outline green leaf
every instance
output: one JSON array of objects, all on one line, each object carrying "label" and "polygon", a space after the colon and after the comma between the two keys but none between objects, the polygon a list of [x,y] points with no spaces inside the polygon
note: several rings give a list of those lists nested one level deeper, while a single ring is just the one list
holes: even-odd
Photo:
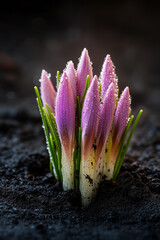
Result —
[{"label": "green leaf", "polygon": [[82,110],[84,101],[87,91],[89,87],[89,77],[90,79],[89,74],[86,79],[86,82],[85,87],[81,101],[81,112]]},{"label": "green leaf", "polygon": [[84,101],[87,91],[89,87],[89,74],[86,79],[86,82],[85,87],[81,101],[81,103],[78,95],[77,98],[77,104],[78,112],[79,122],[79,126],[81,123],[81,117],[83,106]]},{"label": "green leaf", "polygon": [[52,162],[50,160],[50,171],[52,175],[54,175]]},{"label": "green leaf", "polygon": [[136,127],[143,112],[143,110],[140,110],[137,116],[137,118],[136,118],[132,127],[128,138],[126,144],[122,153],[120,157],[119,163],[118,165],[115,173],[113,179],[114,180],[116,179],[118,175],[124,160],[124,158],[128,149],[130,142]]},{"label": "green leaf", "polygon": [[62,182],[62,174],[61,170],[62,166],[61,159],[62,157],[61,144],[58,132],[57,127],[56,121],[54,116],[48,105],[46,103],[46,106],[48,113],[50,123],[52,128],[53,134],[52,136],[54,141],[55,141],[56,148],[58,156],[58,167],[60,174],[61,180]]},{"label": "green leaf", "polygon": [[80,170],[80,166],[81,154],[81,127],[79,127],[78,140],[78,162],[77,160],[78,164],[77,162],[78,170]]},{"label": "green leaf", "polygon": [[78,190],[79,182],[79,180],[77,174],[77,145],[74,150],[74,159],[73,157],[74,165],[74,185],[76,190]]},{"label": "green leaf", "polygon": [[60,157],[61,155],[61,144],[58,132],[57,127],[56,121],[54,116],[48,105],[46,103],[46,109],[47,107],[48,114],[50,121],[51,124],[53,129],[54,135],[54,139],[56,143],[56,147],[58,151]]},{"label": "green leaf", "polygon": [[81,153],[81,129],[79,126],[78,133],[78,137],[76,146],[74,154],[74,168],[75,184],[75,189],[78,190],[79,188],[79,175],[80,169]]},{"label": "green leaf", "polygon": [[113,176],[113,180],[115,176],[115,174],[116,172],[118,167],[119,167],[121,155],[123,150],[127,135],[129,128],[133,120],[134,116],[132,115],[129,120],[127,126],[123,135],[122,140],[120,145],[119,150],[117,157],[115,166]]},{"label": "green leaf", "polygon": [[46,119],[51,133],[52,139],[54,141],[55,147],[53,150],[56,155],[54,155],[56,163],[56,165],[58,169],[55,170],[58,172],[58,177],[61,179],[58,179],[62,181],[61,165],[61,159],[60,150],[58,142],[58,140],[56,132],[55,127],[50,116],[45,109],[44,107],[43,110],[45,114]]},{"label": "green leaf", "polygon": [[50,135],[50,139],[51,145],[51,149],[53,156],[53,158],[51,158],[51,161],[54,167],[57,177],[58,180],[61,180],[61,178],[58,167],[58,160],[56,152],[56,150],[53,140],[51,132]]},{"label": "green leaf", "polygon": [[99,82],[99,94],[101,97],[101,82]]},{"label": "green leaf", "polygon": [[[80,120],[81,118],[81,106],[79,96],[77,96],[77,108],[78,110],[77,111],[79,119]],[[79,121],[79,122],[80,122],[80,121]]]},{"label": "green leaf", "polygon": [[48,147],[48,151],[50,156],[50,160],[52,161],[54,157],[53,156],[52,147],[49,135],[48,127],[47,124],[43,110],[43,106],[41,100],[39,92],[37,87],[34,87],[37,98],[36,98],[40,113],[42,120],[43,127],[45,135],[46,141],[46,143]]},{"label": "green leaf", "polygon": [[58,88],[60,81],[60,73],[61,72],[57,71],[57,88]]},{"label": "green leaf", "polygon": [[81,102],[80,101],[79,96],[77,96],[77,107],[76,112],[77,120],[75,128],[76,144],[74,154],[74,173],[75,185],[75,189],[78,190],[79,188],[79,173],[80,169],[81,153],[81,128],[79,127],[81,124],[81,118],[83,105],[86,94],[89,87],[89,74],[86,79],[85,89],[84,90]]}]

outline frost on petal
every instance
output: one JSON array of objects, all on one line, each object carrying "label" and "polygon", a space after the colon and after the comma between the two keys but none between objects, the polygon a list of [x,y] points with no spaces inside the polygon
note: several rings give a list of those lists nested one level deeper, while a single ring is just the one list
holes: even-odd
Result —
[{"label": "frost on petal", "polygon": [[119,144],[121,140],[126,127],[128,122],[130,107],[131,100],[130,96],[129,89],[127,86],[122,93],[118,102],[117,107],[115,114],[114,120],[113,133],[113,139],[114,143],[115,141]]},{"label": "frost on petal", "polygon": [[56,102],[56,118],[57,126],[61,141],[65,151],[68,157],[71,155],[73,145],[75,128],[75,109],[74,98],[70,83],[67,76],[65,72],[64,72],[61,78],[61,79],[58,90]]},{"label": "frost on petal", "polygon": [[100,106],[100,118],[97,135],[96,140],[97,149],[96,154],[96,159],[99,157],[104,145],[108,139],[111,128],[112,125],[115,108],[115,103],[116,103],[115,99],[116,99],[114,86],[113,83],[111,83],[105,95],[102,103]]},{"label": "frost on petal", "polygon": [[65,70],[67,75],[70,82],[74,97],[75,102],[76,102],[77,94],[77,82],[76,75],[73,62],[71,61],[69,61],[67,65],[66,70]]},{"label": "frost on petal", "polygon": [[95,76],[87,92],[84,102],[82,113],[81,130],[82,128],[81,147],[81,155],[80,176],[80,189],[82,200],[83,207],[84,206],[88,206],[92,199],[93,193],[93,180],[94,176],[95,160],[95,153],[94,142],[96,135],[98,127],[99,115],[99,103],[100,105],[99,93],[97,77]]},{"label": "frost on petal", "polygon": [[82,52],[77,69],[77,81],[78,93],[79,98],[80,96],[80,101],[81,99],[85,88],[86,80],[87,76],[89,75],[90,77],[90,84],[92,80],[92,69],[90,60],[87,49],[85,47],[84,50]]},{"label": "frost on petal", "polygon": [[115,92],[117,96],[118,95],[117,92],[117,81],[115,72],[115,68],[111,59],[110,55],[107,55],[105,59],[103,64],[102,69],[100,76],[101,86],[101,94],[102,100],[105,95],[106,91],[111,83],[113,83],[115,88]]},{"label": "frost on petal", "polygon": [[44,70],[42,70],[41,79],[40,78],[41,86],[41,96],[43,104],[44,107],[46,108],[45,104],[49,104],[48,105],[53,113],[54,113],[55,109],[55,102],[56,96],[56,92],[51,82],[51,81],[48,76],[47,72]]},{"label": "frost on petal", "polygon": [[129,89],[130,88],[126,87],[121,95],[121,96],[118,103],[114,119],[112,135],[110,137],[109,143],[108,143],[106,156],[105,163],[105,174],[107,178],[107,180],[111,179],[113,176],[114,169],[118,153],[121,141],[128,122],[130,107],[130,98]]},{"label": "frost on petal", "polygon": [[95,139],[98,127],[99,115],[99,106],[100,102],[99,97],[99,91],[97,77],[95,76],[87,92],[84,102],[82,112],[81,128],[82,130],[82,146],[81,144],[82,150],[82,155],[88,156],[89,154]]},{"label": "frost on petal", "polygon": [[64,190],[74,189],[74,169],[73,154],[75,134],[75,109],[74,98],[71,86],[68,78],[66,73],[64,72],[61,78],[61,79],[58,90],[56,102],[56,119],[58,131],[60,138],[62,146],[62,161],[61,159],[62,164],[63,186]]},{"label": "frost on petal", "polygon": [[96,151],[96,155],[95,160],[96,158],[96,163],[94,175],[94,195],[96,195],[99,184],[101,182],[103,174],[104,163],[106,148],[107,141],[111,130],[113,119],[115,108],[116,100],[115,91],[113,83],[111,83],[104,97],[104,99],[100,107],[100,118],[99,123],[96,140],[96,144],[97,148]]}]

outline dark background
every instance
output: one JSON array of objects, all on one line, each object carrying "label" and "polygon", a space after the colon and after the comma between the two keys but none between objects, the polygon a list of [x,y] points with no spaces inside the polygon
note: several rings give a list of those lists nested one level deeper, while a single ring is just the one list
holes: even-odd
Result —
[{"label": "dark background", "polygon": [[33,1],[16,1],[12,2],[6,1],[0,8],[0,100],[2,105],[8,103],[17,106],[17,100],[22,99],[30,99],[30,102],[34,103],[33,96],[34,96],[33,85],[39,85],[39,80],[42,68],[47,70],[52,76],[52,80],[55,86],[55,76],[58,69],[61,73],[65,67],[66,62],[72,59],[76,68],[78,59],[84,47],[88,48],[93,65],[94,74],[99,75],[104,58],[109,52],[116,67],[116,72],[118,76],[120,89],[121,90],[128,84],[132,95],[132,107],[139,105],[144,105],[159,111],[160,89],[159,90],[160,75],[160,23],[159,19],[160,11],[160,5],[153,1],[105,1],[104,3],[100,1]]}]

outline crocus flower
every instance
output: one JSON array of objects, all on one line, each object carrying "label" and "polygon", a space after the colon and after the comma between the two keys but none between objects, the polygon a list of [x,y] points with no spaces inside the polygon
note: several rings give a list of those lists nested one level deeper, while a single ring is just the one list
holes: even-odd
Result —
[{"label": "crocus flower", "polygon": [[73,154],[75,138],[74,134],[75,132],[75,108],[73,92],[68,78],[67,74],[64,72],[61,78],[61,79],[58,90],[56,101],[56,110],[55,108],[56,116],[56,120],[58,132],[61,140],[62,148],[62,168],[63,182],[63,186],[65,190],[72,189],[74,188],[74,182],[73,161]]},{"label": "crocus flower", "polygon": [[115,68],[111,59],[110,55],[107,55],[103,64],[102,69],[100,76],[101,86],[101,96],[103,100],[104,94],[105,96],[106,91],[111,83],[115,84],[114,85],[114,87],[116,95],[118,95],[117,91],[118,89],[117,85],[117,81],[115,72]]},{"label": "crocus flower", "polygon": [[101,102],[100,109],[100,119],[99,124],[98,131],[96,139],[97,147],[96,157],[99,158],[101,152],[103,147],[107,140],[108,139],[111,128],[112,125],[115,108],[116,99],[115,92],[115,88],[113,84],[114,83],[111,83],[107,90],[103,99],[103,102]]},{"label": "crocus flower", "polygon": [[77,98],[77,84],[76,73],[74,67],[74,65],[72,61],[69,61],[66,68],[66,73],[70,82],[74,97],[75,102],[76,104]]},{"label": "crocus flower", "polygon": [[[75,71],[73,62],[69,61],[65,70],[64,70],[59,82],[58,77],[57,95],[46,72],[43,69],[41,79],[41,99],[37,88],[35,87],[37,97],[37,101],[42,119],[50,157],[50,168],[56,179],[62,182],[64,190],[75,189],[80,190],[82,203],[83,206],[88,206],[95,197],[100,183],[105,178],[108,180],[116,178],[118,174],[134,130],[139,120],[142,110],[138,115],[133,125],[128,138],[127,135],[133,116],[129,120],[130,104],[130,96],[128,86],[125,89],[118,100],[118,92],[119,92],[115,70],[110,55],[106,56],[99,79],[95,75],[92,80],[92,69],[90,59],[86,47],[82,52],[77,69]],[[124,147],[125,139],[127,145]]]},{"label": "crocus flower", "polygon": [[116,101],[115,88],[114,84],[112,83],[111,83],[107,90],[102,102],[100,106],[100,117],[97,135],[96,140],[96,147],[97,145],[96,154],[96,162],[94,178],[94,189],[95,193],[96,193],[98,186],[102,178],[103,174],[104,163],[106,148],[107,140],[108,140],[112,125],[114,114]]},{"label": "crocus flower", "polygon": [[112,133],[110,140],[108,151],[106,155],[106,175],[108,180],[112,178],[115,164],[119,149],[122,138],[128,122],[130,109],[131,97],[130,99],[129,89],[127,86],[122,93],[118,102],[117,108],[115,114]]},{"label": "crocus flower", "polygon": [[84,50],[82,52],[77,69],[77,79],[78,91],[78,95],[81,101],[83,93],[85,88],[86,80],[86,79],[89,74],[90,84],[92,80],[92,69],[90,60],[87,49],[85,47]]},{"label": "crocus flower", "polygon": [[80,177],[80,190],[81,192],[83,205],[88,205],[88,204],[91,200],[92,193],[93,189],[93,181],[95,165],[94,146],[94,141],[97,133],[99,118],[100,101],[99,96],[99,92],[97,76],[95,76],[87,92],[83,106],[82,113],[81,130],[82,128],[81,149],[81,156]]},{"label": "crocus flower", "polygon": [[41,86],[41,96],[44,107],[46,108],[45,104],[49,104],[48,105],[52,111],[53,113],[55,110],[55,106],[56,92],[51,82],[51,81],[48,76],[47,72],[44,70],[42,70],[41,79],[40,78]]}]

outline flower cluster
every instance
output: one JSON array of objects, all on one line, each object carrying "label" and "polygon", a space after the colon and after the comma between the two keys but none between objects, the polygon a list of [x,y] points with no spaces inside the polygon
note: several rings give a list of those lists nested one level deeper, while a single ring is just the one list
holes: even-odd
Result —
[{"label": "flower cluster", "polygon": [[74,189],[80,191],[83,206],[88,206],[95,197],[100,183],[104,179],[108,180],[112,179],[115,180],[120,170],[133,133],[142,113],[142,109],[133,124],[129,133],[129,129],[134,117],[131,113],[131,99],[128,86],[125,88],[119,98],[119,92],[117,79],[114,66],[110,56],[106,56],[99,79],[96,75],[92,76],[92,69],[90,60],[87,49],[84,49],[81,55],[78,66],[76,71],[72,61],[69,61],[61,77],[57,71],[57,94],[46,71],[43,70],[40,81],[41,83],[41,98],[36,86],[37,101],[41,115],[50,157],[50,168],[56,179],[62,182],[64,190]]}]

